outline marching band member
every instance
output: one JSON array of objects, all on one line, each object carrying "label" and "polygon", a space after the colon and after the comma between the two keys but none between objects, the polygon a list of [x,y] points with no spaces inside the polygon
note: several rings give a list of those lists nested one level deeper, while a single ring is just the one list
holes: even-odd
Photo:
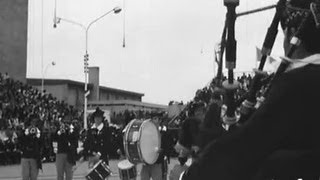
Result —
[{"label": "marching band member", "polygon": [[167,130],[165,126],[161,127],[160,128],[159,123],[160,117],[163,115],[160,113],[156,113],[151,115],[152,120],[158,127],[160,132],[161,138],[161,146],[159,150],[159,155],[157,161],[153,164],[151,164],[143,163],[140,175],[141,176],[141,180],[150,180],[152,177],[152,180],[166,180],[167,178],[167,169],[169,161],[169,150],[168,141],[166,138],[166,130]]},{"label": "marching band member", "polygon": [[66,180],[72,180],[73,176],[73,168],[76,164],[76,157],[77,153],[78,141],[79,137],[77,129],[70,123],[72,119],[69,119],[69,116],[66,116],[62,121],[59,128],[53,136],[53,141],[57,142],[56,162],[57,180],[64,180],[64,174]]},{"label": "marching band member", "polygon": [[217,88],[214,92],[207,109],[208,109],[203,120],[200,125],[198,138],[198,142],[200,149],[202,149],[209,143],[213,140],[218,138],[225,134],[226,134],[227,130],[223,127],[223,123],[221,119],[221,114],[223,114],[222,107],[222,97],[221,99],[222,92],[218,89]]},{"label": "marching band member", "polygon": [[107,165],[109,161],[109,157],[111,142],[111,133],[108,126],[107,127],[107,122],[104,122],[104,113],[98,106],[95,111],[92,115],[94,120],[94,124],[92,126],[88,131],[87,137],[84,143],[84,155],[88,157],[88,167],[91,168],[100,160],[103,160]]},{"label": "marching band member", "polygon": [[29,118],[30,123],[29,127],[27,123],[27,127],[22,135],[18,138],[18,142],[20,143],[22,153],[21,157],[22,179],[23,180],[37,180],[39,169],[42,169],[41,158],[41,152],[42,146],[41,133],[39,129],[37,128],[36,124],[39,119],[39,118],[36,114],[32,114]]},{"label": "marching band member", "polygon": [[[318,107],[312,104],[317,104],[320,100],[320,87],[314,83],[320,82],[320,31],[319,27],[320,7],[319,1],[313,0],[292,0],[286,2],[281,19],[281,24],[285,34],[284,45],[285,55],[290,50],[289,45],[294,41],[300,41],[290,58],[284,57],[290,64],[286,71],[279,76],[273,82],[269,93],[264,102],[240,128],[233,132],[227,134],[210,143],[206,147],[201,154],[198,160],[192,164],[188,170],[184,173],[183,180],[200,179],[231,180],[256,179],[275,179],[283,177],[290,177],[294,179],[309,177],[309,179],[319,179],[319,174],[320,170],[318,164],[320,160],[319,154],[320,144],[319,138],[320,134],[318,128],[320,125]],[[296,38],[296,31],[303,29],[300,35],[299,39]],[[301,28],[302,23],[305,27]]]},{"label": "marching band member", "polygon": [[180,130],[179,134],[179,138],[177,143],[175,146],[175,151],[182,155],[180,156],[184,156],[188,157],[191,154],[194,158],[200,149],[199,142],[199,134],[200,126],[202,123],[205,117],[206,111],[206,107],[204,102],[197,102],[192,105],[190,113],[192,115],[184,121]]}]

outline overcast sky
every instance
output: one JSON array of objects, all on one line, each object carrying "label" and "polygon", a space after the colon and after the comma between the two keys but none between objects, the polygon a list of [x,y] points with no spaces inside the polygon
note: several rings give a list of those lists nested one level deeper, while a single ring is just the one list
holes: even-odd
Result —
[{"label": "overcast sky", "polygon": [[[89,42],[88,46],[89,58],[89,66],[100,66],[100,84],[109,87],[144,93],[143,101],[147,102],[165,104],[172,100],[187,102],[193,98],[197,89],[203,88],[216,74],[214,67],[214,47],[219,42],[225,18],[226,8],[223,4],[223,0],[57,0],[57,16],[77,22],[86,26],[93,20],[116,6],[124,8],[120,14],[110,14],[91,26],[89,33]],[[83,56],[85,52],[85,32],[80,27],[63,21],[54,29],[53,23],[55,0],[29,0],[29,7],[27,77],[41,78],[44,70],[45,78],[68,79],[84,82],[83,61]],[[255,47],[261,47],[268,27],[272,19],[275,9],[240,17],[236,22],[237,56],[236,71],[250,71],[256,66],[256,52]],[[240,4],[235,11],[241,12],[274,4],[276,0],[240,0]],[[273,56],[277,57],[282,54],[282,40],[283,34],[279,30],[279,35],[273,50]],[[125,33],[126,47],[122,48],[123,35]],[[56,66],[48,65],[55,60]],[[43,42],[41,39],[43,31]]]}]

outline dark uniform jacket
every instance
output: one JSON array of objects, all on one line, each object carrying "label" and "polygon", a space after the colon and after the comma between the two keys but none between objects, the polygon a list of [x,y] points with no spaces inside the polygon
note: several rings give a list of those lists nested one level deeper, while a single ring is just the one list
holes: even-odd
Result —
[{"label": "dark uniform jacket", "polygon": [[294,159],[291,163],[282,162],[272,164],[281,167],[284,171],[288,168],[292,168],[291,174],[302,173],[300,168],[307,164],[307,170],[320,172],[320,166],[317,165],[320,161],[319,153],[320,147],[320,133],[319,129],[320,125],[319,116],[320,88],[319,84],[320,80],[320,65],[307,65],[307,66],[295,69],[282,74],[273,84],[269,93],[265,101],[242,127],[231,133],[223,136],[215,141],[210,143],[203,152],[197,162],[193,163],[186,174],[184,179],[204,179],[227,180],[241,180],[249,179],[255,174],[268,158],[278,151],[283,150],[313,152],[317,153],[300,153],[304,157]]},{"label": "dark uniform jacket", "polygon": [[200,126],[198,135],[197,140],[198,141],[197,143],[199,146],[201,151],[210,141],[214,140],[226,133],[226,130],[223,128],[221,118],[221,108],[219,104],[215,102],[212,102],[209,106],[208,110],[203,121]]},{"label": "dark uniform jacket", "polygon": [[37,129],[37,130],[39,134],[30,134],[29,130],[30,128],[27,129],[28,133],[23,133],[19,138],[18,136],[18,141],[20,145],[20,149],[22,153],[21,158],[30,158],[35,159],[37,160],[37,164],[39,169],[42,169],[41,156],[41,154],[43,142],[41,138],[39,129]]},{"label": "dark uniform jacket", "polygon": [[67,130],[63,133],[61,133],[61,130],[56,131],[56,132],[53,136],[53,141],[56,141],[57,143],[57,153],[63,153],[67,154],[67,159],[69,163],[74,165],[76,164],[77,150],[78,146],[79,134],[77,130],[75,129],[71,130],[69,129],[65,129]]},{"label": "dark uniform jacket", "polygon": [[104,160],[107,164],[108,162],[108,154],[110,153],[111,145],[111,133],[108,127],[102,123],[103,127],[102,128],[93,126],[92,128],[88,130],[87,137],[84,143],[84,156],[91,156],[95,153],[100,153],[101,155],[100,159]]},{"label": "dark uniform jacket", "polygon": [[180,130],[179,131],[179,140],[178,138],[179,143],[185,147],[190,149],[193,145],[197,145],[198,141],[199,130],[200,120],[192,117],[190,117],[186,119],[185,120],[182,124],[182,126]]}]

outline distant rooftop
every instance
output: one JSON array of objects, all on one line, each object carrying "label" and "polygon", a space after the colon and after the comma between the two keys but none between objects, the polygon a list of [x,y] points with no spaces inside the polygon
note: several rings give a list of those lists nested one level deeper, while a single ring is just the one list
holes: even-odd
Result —
[{"label": "distant rooftop", "polygon": [[[84,87],[85,84],[82,82],[66,79],[45,79],[45,85],[52,85],[67,84]],[[112,91],[113,92],[123,93],[135,95],[140,96],[145,96],[143,95],[145,94],[141,93],[130,91],[120,89],[112,88],[104,86],[100,86],[100,90]],[[41,86],[42,80],[43,79],[35,78],[27,78],[27,84],[39,86]],[[94,85],[89,83],[88,86],[88,88],[90,88]]]},{"label": "distant rooftop", "polygon": [[91,101],[87,103],[94,106],[105,105],[105,106],[128,105],[133,105],[143,107],[149,107],[162,109],[166,109],[169,107],[166,105],[156,104],[152,103],[142,102],[130,100],[105,100],[101,101]]}]

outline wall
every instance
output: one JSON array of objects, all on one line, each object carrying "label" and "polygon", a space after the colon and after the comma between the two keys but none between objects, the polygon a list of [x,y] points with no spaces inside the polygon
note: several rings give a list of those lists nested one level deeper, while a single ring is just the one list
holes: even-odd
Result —
[{"label": "wall", "polygon": [[90,94],[88,98],[88,100],[92,101],[96,101],[100,99],[99,96],[100,95],[99,90],[99,67],[89,67],[89,83],[92,84],[93,84],[93,88],[90,90]]},{"label": "wall", "polygon": [[129,94],[122,93],[110,92],[103,90],[101,90],[100,93],[100,101],[109,100],[129,100],[140,101],[141,103],[141,97]]},{"label": "wall", "polygon": [[22,82],[26,82],[26,66],[27,44],[27,35],[28,13],[28,0],[0,0],[0,22],[1,26],[0,31],[0,72],[3,73],[8,72],[11,77]]},{"label": "wall", "polygon": [[[66,93],[67,91],[67,85],[65,84],[61,84],[63,85],[50,85],[48,86],[44,85],[44,90],[45,88],[46,92],[50,92],[53,96],[54,97],[55,97],[59,100],[61,101],[62,100],[66,102],[68,101],[68,93]],[[40,90],[41,90],[41,86],[32,86],[39,89]],[[44,83],[45,85],[45,80]]]},{"label": "wall", "polygon": [[75,106],[77,108],[83,109],[84,97],[84,90],[83,88],[79,86],[75,86],[69,85],[68,88],[68,104],[71,105]]},{"label": "wall", "polygon": [[[44,88],[48,94],[49,93],[50,93],[59,100],[61,101],[62,100],[70,105],[74,106],[76,108],[83,108],[84,98],[83,94],[84,91],[82,87],[78,86],[64,84],[56,85],[46,85],[44,80]],[[40,90],[41,90],[41,86],[32,86],[34,87]]]}]

